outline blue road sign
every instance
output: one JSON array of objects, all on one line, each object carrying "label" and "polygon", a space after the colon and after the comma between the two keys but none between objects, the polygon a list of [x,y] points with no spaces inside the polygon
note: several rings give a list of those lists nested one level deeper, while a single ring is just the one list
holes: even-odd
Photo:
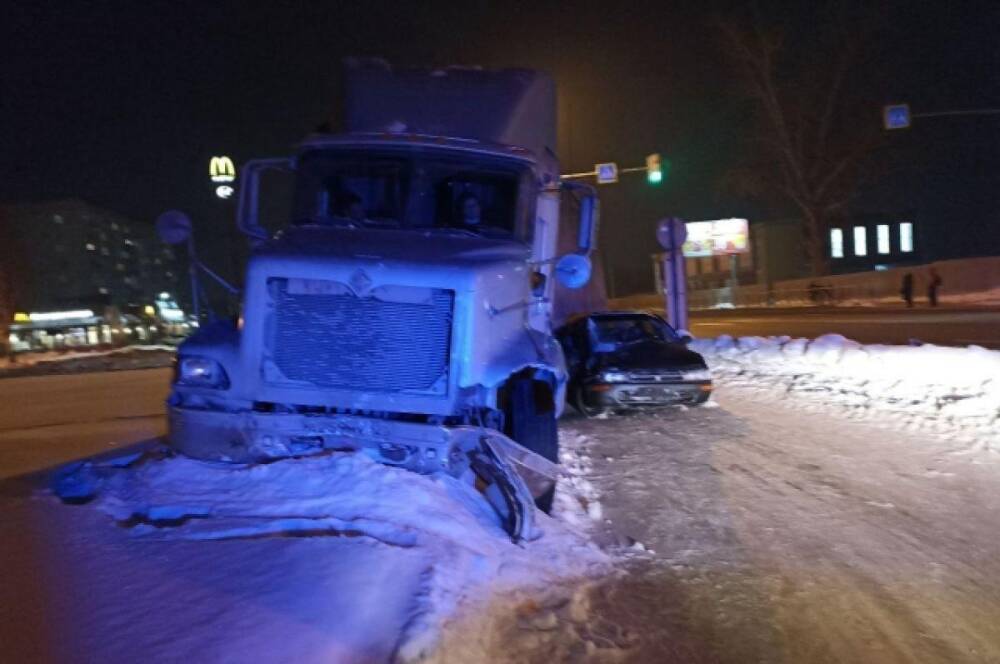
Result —
[{"label": "blue road sign", "polygon": [[883,110],[884,127],[889,130],[896,129],[904,129],[909,127],[911,123],[911,114],[908,104],[886,105]]},{"label": "blue road sign", "polygon": [[595,170],[598,184],[605,184],[616,183],[618,180],[618,171],[617,164],[614,162],[595,164]]}]

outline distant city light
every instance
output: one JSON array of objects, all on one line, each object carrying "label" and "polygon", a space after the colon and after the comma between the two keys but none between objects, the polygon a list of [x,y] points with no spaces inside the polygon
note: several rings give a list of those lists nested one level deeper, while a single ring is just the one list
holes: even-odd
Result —
[{"label": "distant city light", "polygon": [[867,229],[863,226],[855,226],[853,230],[854,244],[854,256],[867,256]]},{"label": "distant city light", "polygon": [[216,196],[221,199],[227,199],[231,198],[234,192],[234,187],[227,185],[219,185],[215,190]]},{"label": "distant city light", "polygon": [[843,241],[843,231],[839,228],[834,228],[830,230],[830,249],[832,258],[844,258]]},{"label": "distant city light", "polygon": [[148,316],[154,316],[156,312],[155,308],[151,305],[146,305],[144,308],[144,314]]},{"label": "distant city light", "polygon": [[14,322],[29,322],[30,318],[29,314],[24,312],[16,312],[14,315]]},{"label": "distant city light", "polygon": [[899,225],[900,251],[905,253],[909,253],[913,251],[913,224],[909,222],[901,222]]},{"label": "distant city light", "polygon": [[159,295],[159,299],[163,300],[167,300],[170,296],[168,292],[161,292]]},{"label": "distant city light", "polygon": [[877,226],[877,250],[879,254],[890,254],[890,230],[888,225],[880,225]]},{"label": "distant city light", "polygon": [[89,318],[94,316],[93,310],[69,310],[67,311],[43,312],[32,312],[27,316],[31,321],[40,322],[59,320]]}]

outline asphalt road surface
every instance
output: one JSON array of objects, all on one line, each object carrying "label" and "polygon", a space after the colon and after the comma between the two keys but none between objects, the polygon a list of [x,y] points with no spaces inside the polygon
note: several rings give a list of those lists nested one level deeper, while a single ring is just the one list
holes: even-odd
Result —
[{"label": "asphalt road surface", "polygon": [[0,479],[42,470],[67,461],[108,451],[165,433],[164,405],[169,389],[171,369],[163,368],[134,371],[102,372],[0,379]]},{"label": "asphalt road surface", "polygon": [[977,345],[989,348],[1000,348],[1000,310],[988,309],[929,308],[877,307],[815,307],[811,308],[775,308],[696,311],[691,314],[691,330],[696,337],[714,337],[723,334],[734,336],[764,336],[787,335],[812,338],[829,333],[836,333],[863,343],[906,344],[916,341],[941,345]]}]

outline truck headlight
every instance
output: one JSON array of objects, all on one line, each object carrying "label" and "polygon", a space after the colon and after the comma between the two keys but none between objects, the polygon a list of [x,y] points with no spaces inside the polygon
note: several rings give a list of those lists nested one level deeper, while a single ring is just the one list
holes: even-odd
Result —
[{"label": "truck headlight", "polygon": [[712,376],[710,370],[706,369],[699,369],[682,372],[681,377],[682,381],[700,382],[705,381],[712,381]]},{"label": "truck headlight", "polygon": [[606,371],[600,373],[598,377],[600,382],[613,383],[618,383],[628,381],[627,373],[615,371]]},{"label": "truck headlight", "polygon": [[181,356],[178,361],[176,380],[178,384],[196,387],[204,387],[222,389],[229,388],[229,379],[223,367],[215,360],[208,358],[196,356]]}]

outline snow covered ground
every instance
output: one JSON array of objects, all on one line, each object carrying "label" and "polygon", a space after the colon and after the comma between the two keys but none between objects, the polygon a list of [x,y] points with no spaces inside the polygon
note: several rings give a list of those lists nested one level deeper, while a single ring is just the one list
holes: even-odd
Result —
[{"label": "snow covered ground", "polygon": [[119,371],[169,366],[172,362],[176,351],[176,347],[165,345],[136,345],[102,351],[76,351],[19,353],[13,361],[10,357],[0,358],[0,378],[38,375],[65,374],[94,371]]},{"label": "snow covered ground", "polygon": [[911,431],[933,431],[966,444],[1000,452],[1000,352],[973,346],[962,348],[929,345],[913,346],[863,345],[833,334],[812,340],[783,337],[723,337],[695,340],[690,347],[705,356],[717,379],[727,385],[761,393],[762,397],[779,400],[794,396],[803,408],[820,411],[834,407],[847,416],[878,420],[890,428]]},{"label": "snow covered ground", "polygon": [[606,521],[597,536],[631,553],[614,576],[580,586],[569,601],[563,600],[546,630],[515,618],[495,630],[495,662],[772,662],[981,663],[1000,662],[1000,465],[994,453],[984,449],[969,450],[937,432],[895,430],[884,420],[839,417],[836,408],[806,411],[796,396],[782,401],[723,382],[714,408],[675,409],[654,414],[565,423],[571,454],[591,460],[586,479]]},{"label": "snow covered ground", "polygon": [[[435,650],[447,625],[470,613],[500,611],[523,594],[607,572],[610,560],[573,527],[539,514],[540,538],[520,546],[512,544],[491,508],[471,487],[446,476],[422,476],[372,462],[364,455],[343,453],[244,467],[178,458],[156,447],[71,466],[56,484],[64,495],[82,487],[97,498],[81,506],[63,506],[46,489],[3,509],[45,541],[40,563],[59,599],[47,607],[46,626],[60,636],[52,651],[55,660],[69,661],[84,652],[88,661],[360,662],[417,659]],[[489,656],[466,645],[463,651],[478,659]],[[14,541],[13,531],[1,535]]]}]

